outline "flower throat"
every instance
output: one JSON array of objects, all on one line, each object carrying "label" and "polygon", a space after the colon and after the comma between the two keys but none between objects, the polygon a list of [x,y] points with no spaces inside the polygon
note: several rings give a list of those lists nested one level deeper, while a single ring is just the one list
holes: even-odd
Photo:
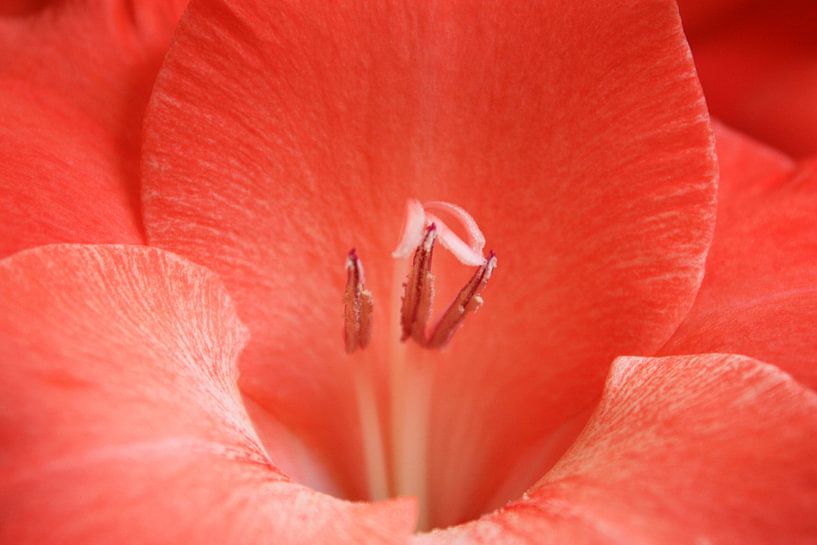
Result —
[{"label": "flower throat", "polygon": [[[479,309],[483,303],[481,294],[497,265],[497,258],[493,250],[483,257],[485,239],[472,217],[458,205],[439,201],[422,204],[413,199],[408,201],[406,218],[401,239],[392,256],[397,259],[408,259],[413,253],[402,288],[402,297],[399,312],[399,334],[389,343],[393,348],[389,356],[389,418],[381,418],[376,399],[374,381],[369,372],[357,369],[356,390],[370,500],[380,500],[392,496],[415,496],[419,504],[418,530],[431,528],[428,488],[428,437],[434,368],[427,355],[448,345],[469,314]],[[347,281],[344,296],[344,341],[346,353],[351,354],[366,349],[373,335],[373,296],[366,286],[362,259],[353,248],[346,258]],[[431,325],[431,311],[435,293],[432,265],[435,248],[439,243],[462,263],[476,268],[473,274],[439,318]],[[440,218],[440,213],[453,217],[467,233],[466,241],[461,238]],[[413,357],[406,357],[408,343],[418,346],[423,352],[412,351]],[[380,428],[385,425],[390,433],[385,435]]]}]

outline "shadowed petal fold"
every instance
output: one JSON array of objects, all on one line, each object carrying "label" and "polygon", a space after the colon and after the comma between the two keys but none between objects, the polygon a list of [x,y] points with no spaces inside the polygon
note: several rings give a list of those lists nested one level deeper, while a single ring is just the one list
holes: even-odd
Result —
[{"label": "shadowed petal fold", "polygon": [[0,257],[37,245],[58,242],[103,242],[138,243],[143,241],[140,213],[138,167],[143,113],[154,78],[185,0],[150,0],[135,2],[121,0],[67,1],[14,3],[6,7],[18,12],[19,17],[0,17],[0,216]]},{"label": "shadowed petal fold", "polygon": [[812,514],[817,510],[817,442],[817,395],[775,367],[743,356],[709,355],[654,358],[620,357],[613,365],[602,400],[580,437],[558,464],[526,496],[472,523],[414,538],[415,545],[462,545],[474,543],[521,544],[678,544],[808,545],[817,539],[817,525]]},{"label": "shadowed petal fold", "polygon": [[799,158],[817,154],[817,57],[817,4],[811,0],[680,0],[681,13],[711,114],[748,134]]}]

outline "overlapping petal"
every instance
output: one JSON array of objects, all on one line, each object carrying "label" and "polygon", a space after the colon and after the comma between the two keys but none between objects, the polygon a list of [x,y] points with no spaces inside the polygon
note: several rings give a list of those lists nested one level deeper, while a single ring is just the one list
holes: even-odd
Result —
[{"label": "overlapping petal", "polygon": [[79,544],[274,543],[278,544],[401,543],[413,524],[412,506],[403,500],[385,504],[355,505],[324,496],[291,482],[271,463],[246,414],[236,384],[236,358],[248,337],[220,280],[210,272],[169,253],[144,247],[48,246],[22,252],[0,262],[0,434],[3,446],[0,462],[0,541],[22,545],[48,543]]},{"label": "overlapping petal", "polygon": [[[193,1],[157,82],[146,125],[144,186],[145,216],[150,241],[208,265],[223,274],[254,336],[242,362],[242,390],[337,462],[339,473],[359,473],[360,455],[344,430],[356,428],[349,367],[339,335],[344,254],[353,245],[365,262],[369,287],[375,298],[375,331],[369,357],[386,366],[402,281],[389,255],[399,236],[406,197],[454,202],[472,213],[501,260],[482,313],[472,320],[435,364],[437,386],[433,436],[435,497],[453,508],[439,522],[458,520],[479,511],[522,457],[542,458],[535,471],[544,469],[566,441],[545,439],[560,426],[569,440],[597,395],[614,354],[651,352],[666,340],[691,304],[699,282],[714,220],[714,157],[706,112],[673,2],[549,2],[502,8],[463,2],[339,6],[320,2],[217,2]],[[441,253],[435,259],[441,305],[471,274]],[[362,494],[362,483],[348,481],[347,494]],[[470,475],[491,473],[476,489]],[[445,491],[457,491],[464,503],[451,502]]]},{"label": "overlapping petal", "polygon": [[682,17],[711,113],[739,130],[798,157],[805,157],[817,153],[817,73],[817,3],[810,0],[680,0]]},{"label": "overlapping petal", "polygon": [[817,387],[817,283],[817,162],[811,161],[795,166],[790,159],[723,126],[718,126],[717,144],[721,173],[718,225],[707,265],[706,275],[696,302],[682,326],[662,350],[664,354],[696,353],[717,351],[738,353],[774,362],[807,386]]},{"label": "overlapping petal", "polygon": [[18,17],[0,16],[0,162],[3,166],[0,176],[0,257],[24,248],[52,242],[142,242],[138,181],[140,139],[143,111],[156,73],[185,0],[153,0],[140,2],[67,0],[63,2],[16,2],[4,7]]},{"label": "overlapping petal", "polygon": [[817,469],[813,462],[817,453],[817,396],[776,367],[739,355],[701,355],[660,358],[620,358],[614,362],[602,402],[577,441],[563,459],[524,497],[501,510],[465,525],[416,537],[416,545],[443,545],[483,543],[510,544],[663,544],[690,545],[713,544],[771,545],[781,543],[805,545],[817,540],[817,527],[813,515],[817,507]]}]

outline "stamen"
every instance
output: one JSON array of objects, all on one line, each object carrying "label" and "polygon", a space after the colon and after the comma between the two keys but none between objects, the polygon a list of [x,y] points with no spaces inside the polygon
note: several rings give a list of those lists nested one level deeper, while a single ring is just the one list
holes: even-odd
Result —
[{"label": "stamen", "polygon": [[485,263],[479,267],[472,278],[459,293],[435,327],[427,344],[428,348],[440,348],[446,345],[460,326],[467,314],[475,312],[482,304],[483,300],[479,294],[488,282],[497,263],[495,252],[491,251]]},{"label": "stamen", "polygon": [[425,235],[417,247],[406,283],[401,310],[401,325],[402,329],[401,342],[411,337],[415,339],[419,344],[424,345],[426,324],[429,318],[434,289],[434,279],[431,271],[431,267],[434,244],[437,237],[436,225],[432,224],[426,230]]},{"label": "stamen", "polygon": [[352,353],[358,348],[363,349],[368,345],[371,338],[372,324],[373,301],[371,293],[366,289],[364,273],[362,263],[353,247],[348,254],[346,259],[347,281],[344,297],[344,333],[346,353]]}]

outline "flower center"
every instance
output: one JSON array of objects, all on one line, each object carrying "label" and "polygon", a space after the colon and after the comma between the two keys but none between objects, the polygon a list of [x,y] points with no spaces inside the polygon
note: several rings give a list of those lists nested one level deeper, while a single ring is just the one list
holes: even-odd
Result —
[{"label": "flower center", "polygon": [[[393,256],[398,259],[396,271],[409,270],[404,282],[400,279],[403,290],[399,313],[400,331],[390,343],[389,364],[389,403],[384,416],[378,409],[373,378],[361,367],[356,368],[356,389],[369,493],[370,499],[377,500],[392,496],[415,496],[419,503],[419,530],[430,529],[430,500],[428,496],[428,435],[435,364],[429,355],[449,344],[468,316],[483,305],[481,294],[496,267],[497,259],[492,250],[485,258],[482,253],[485,240],[475,221],[465,210],[453,204],[437,201],[423,204],[409,199],[403,233]],[[372,335],[373,297],[366,288],[362,260],[354,249],[349,252],[346,263],[347,283],[344,295],[344,335],[346,352],[352,354],[366,348]],[[432,305],[435,295],[432,265],[435,248],[438,242],[462,263],[477,269],[437,320],[431,323]],[[467,233],[467,242],[458,236],[441,218],[441,213],[453,217]],[[388,426],[388,435],[380,428]],[[414,252],[409,264],[405,262]]]}]

